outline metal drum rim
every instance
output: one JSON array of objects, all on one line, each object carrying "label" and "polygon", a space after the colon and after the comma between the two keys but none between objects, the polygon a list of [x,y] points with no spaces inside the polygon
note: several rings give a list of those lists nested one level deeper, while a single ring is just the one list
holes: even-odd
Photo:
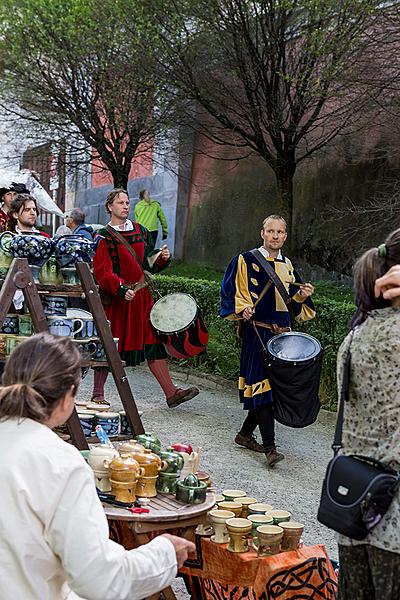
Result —
[{"label": "metal drum rim", "polygon": [[[320,354],[322,350],[322,346],[317,338],[308,334],[300,332],[292,331],[278,334],[271,338],[267,343],[267,349],[271,356],[279,360],[292,363],[306,362],[315,358]],[[291,336],[295,336],[307,338],[313,341],[315,345],[315,351],[307,357],[301,358],[290,358],[278,356],[272,348],[274,342],[279,338],[289,337]]]},{"label": "metal drum rim", "polygon": [[[156,301],[152,307],[149,316],[151,324],[156,330],[160,335],[164,335],[168,336],[181,333],[189,329],[198,318],[199,316],[199,308],[197,303],[193,296],[185,292],[172,292],[164,296]],[[163,300],[168,296],[172,295],[188,296],[194,303],[196,307],[196,312],[194,317],[188,324],[181,328],[176,330],[169,331],[165,331],[158,329],[152,320],[152,313],[155,307]]]}]

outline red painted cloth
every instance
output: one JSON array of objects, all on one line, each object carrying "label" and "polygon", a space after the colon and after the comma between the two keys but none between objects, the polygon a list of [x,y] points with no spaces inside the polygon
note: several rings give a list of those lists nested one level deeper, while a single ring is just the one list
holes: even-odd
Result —
[{"label": "red painted cloth", "polygon": [[[134,366],[147,359],[157,359],[166,357],[164,347],[160,342],[156,333],[151,325],[149,317],[154,301],[150,292],[147,287],[138,291],[131,302],[124,299],[125,291],[120,285],[134,284],[143,280],[143,270],[136,260],[132,257],[128,250],[105,229],[100,229],[99,234],[102,238],[99,243],[93,261],[95,277],[100,288],[112,295],[112,303],[105,306],[106,317],[110,320],[113,336],[119,338],[118,350],[128,366]],[[151,267],[148,260],[160,251],[152,251],[148,243],[148,231],[134,221],[133,230],[120,233],[134,249],[140,262],[147,271],[154,273],[164,269],[169,263],[159,257]]]},{"label": "red painted cloth", "polygon": [[204,537],[197,541],[197,559],[190,558],[179,571],[184,578],[192,597],[198,600],[264,600],[268,599],[291,600],[303,598],[312,598],[316,600],[334,600],[337,592],[337,579],[331,563],[323,545],[303,546],[297,550],[285,552],[259,559],[254,549],[244,554],[228,552],[226,544],[216,544]]}]

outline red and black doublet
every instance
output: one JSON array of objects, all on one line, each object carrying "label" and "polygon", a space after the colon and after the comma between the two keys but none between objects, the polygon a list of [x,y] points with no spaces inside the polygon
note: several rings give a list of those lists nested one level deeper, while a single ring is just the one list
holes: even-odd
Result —
[{"label": "red and black doublet", "polygon": [[[143,281],[143,269],[124,246],[105,229],[101,229],[98,233],[102,238],[99,243],[93,260],[95,277],[100,288],[112,295],[112,302],[104,307],[107,317],[110,321],[113,337],[119,338],[118,349],[122,358],[128,366],[134,366],[148,359],[158,359],[167,357],[165,350],[150,322],[149,315],[154,302],[148,287],[143,288],[137,291],[132,301],[125,301],[126,285],[133,284]],[[134,249],[145,270],[154,273],[163,270],[169,262],[159,257],[154,261],[155,256],[160,250],[152,250],[148,242],[148,230],[133,221],[133,231],[118,231]]]}]

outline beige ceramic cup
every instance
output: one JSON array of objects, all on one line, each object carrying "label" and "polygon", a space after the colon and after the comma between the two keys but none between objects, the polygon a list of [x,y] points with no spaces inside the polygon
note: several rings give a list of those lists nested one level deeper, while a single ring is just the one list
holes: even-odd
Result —
[{"label": "beige ceramic cup", "polygon": [[233,512],[235,517],[239,517],[242,511],[242,505],[238,502],[228,501],[224,501],[219,503],[218,504],[218,508],[221,510],[226,510],[231,511]]},{"label": "beige ceramic cup", "polygon": [[240,517],[243,518],[247,518],[249,514],[249,506],[252,504],[257,503],[257,499],[256,498],[246,497],[240,497],[237,501],[241,503],[242,507],[242,509]]},{"label": "beige ceramic cup", "polygon": [[268,515],[258,514],[252,514],[247,517],[248,520],[251,521],[252,525],[252,535],[255,536],[257,535],[257,527],[264,525],[273,525],[273,519],[272,517]]},{"label": "beige ceramic cup", "polygon": [[225,543],[229,542],[229,536],[227,532],[226,525],[226,520],[234,517],[234,513],[231,511],[215,509],[208,512],[208,518],[214,530],[214,534],[211,538],[211,541],[218,544]]},{"label": "beige ceramic cup", "polygon": [[276,525],[278,525],[283,522],[287,522],[290,521],[291,515],[292,514],[288,511],[282,510],[269,510],[271,511],[267,511],[267,514],[273,517],[274,523]]},{"label": "beige ceramic cup", "polygon": [[263,503],[253,503],[255,504],[251,504],[248,506],[249,510],[249,514],[264,514],[268,513],[273,510],[273,506],[269,504]]},{"label": "beige ceramic cup", "polygon": [[221,494],[216,494],[215,497],[215,502],[216,508],[218,504],[225,501],[224,496]]},{"label": "beige ceramic cup", "polygon": [[246,492],[242,490],[229,489],[221,491],[223,496],[224,496],[225,501],[235,501],[240,502],[241,497],[246,497]]},{"label": "beige ceramic cup", "polygon": [[300,540],[304,530],[304,525],[301,523],[293,521],[283,522],[279,525],[283,530],[283,537],[281,546],[281,550],[284,551],[296,550],[299,546]]},{"label": "beige ceramic cup", "polygon": [[283,536],[283,530],[281,527],[274,525],[263,525],[256,528],[257,536],[253,538],[252,543],[253,548],[256,549],[259,557],[272,555],[279,553],[281,543]]},{"label": "beige ceramic cup", "polygon": [[252,526],[251,522],[247,519],[237,518],[231,518],[226,520],[226,527],[230,536],[230,540],[227,548],[230,552],[241,553],[247,552],[249,548],[248,543],[248,537],[251,532]]}]

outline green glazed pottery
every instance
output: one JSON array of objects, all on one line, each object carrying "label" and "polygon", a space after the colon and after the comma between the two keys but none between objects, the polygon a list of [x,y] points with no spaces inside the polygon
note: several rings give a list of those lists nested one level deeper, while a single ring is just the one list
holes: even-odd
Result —
[{"label": "green glazed pottery", "polygon": [[161,444],[160,440],[153,435],[151,434],[144,433],[139,435],[135,437],[135,440],[146,448],[147,448],[151,450],[156,453],[160,452],[161,448]]},{"label": "green glazed pottery", "polygon": [[195,475],[191,474],[186,477],[182,482],[182,480],[177,482],[176,491],[176,499],[184,503],[189,504],[199,504],[205,502],[206,498],[207,489],[207,485],[199,480]]}]

